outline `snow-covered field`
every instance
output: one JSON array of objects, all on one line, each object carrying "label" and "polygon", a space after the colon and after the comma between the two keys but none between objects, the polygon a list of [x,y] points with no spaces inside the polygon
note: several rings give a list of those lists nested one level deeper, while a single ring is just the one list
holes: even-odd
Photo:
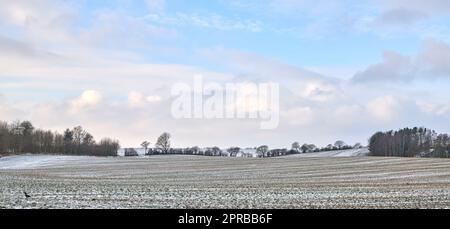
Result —
[{"label": "snow-covered field", "polygon": [[63,166],[68,163],[80,161],[87,161],[94,158],[93,157],[79,156],[65,156],[43,155],[18,155],[16,156],[12,156],[4,157],[0,158],[0,169],[30,169],[42,167],[50,167]]},{"label": "snow-covered field", "polygon": [[298,154],[287,156],[290,157],[349,157],[366,156],[370,153],[368,148],[362,148],[360,149],[341,150],[335,151],[320,152],[314,153]]},{"label": "snow-covered field", "polygon": [[[161,156],[134,158],[61,157],[57,156],[17,156],[0,158],[0,208],[450,208],[450,160],[442,159],[349,157],[286,157],[259,159],[181,156]],[[25,198],[23,191],[28,193],[31,197]]]},{"label": "snow-covered field", "polygon": [[[0,169],[30,169],[42,167],[47,167],[64,166],[67,164],[74,164],[78,163],[82,164],[90,160],[98,161],[103,158],[80,156],[66,156],[44,155],[33,155],[22,155],[12,156],[0,158]],[[319,157],[347,157],[366,156],[369,152],[367,148],[361,149],[354,149],[350,150],[334,151],[314,153],[301,154],[295,155],[290,155],[286,157],[312,157],[310,158]],[[137,148],[136,150],[141,157],[142,158],[145,154],[144,149]],[[119,156],[123,156],[125,151],[121,149],[119,152]],[[245,153],[253,153],[249,151]]]},{"label": "snow-covered field", "polygon": [[[368,148],[362,148],[360,149],[340,150],[336,151],[332,151],[313,153],[302,154],[294,155],[289,155],[292,157],[347,157],[362,156],[366,156],[370,153]],[[259,157],[258,156],[258,152],[257,154],[256,149],[246,148],[247,149],[242,149],[242,152],[246,154],[251,154],[255,158]],[[137,151],[138,155],[143,156],[145,155],[145,150],[141,148],[133,148]],[[125,151],[124,147],[118,151],[118,155],[120,156],[124,156],[125,152]],[[242,153],[238,153],[238,157],[242,157]],[[225,149],[224,152],[226,151]]]},{"label": "snow-covered field", "polygon": [[[139,156],[145,156],[145,149],[141,148],[132,148],[137,152]],[[119,148],[118,155],[119,156],[124,156],[125,154],[125,148],[121,148],[120,150]]]}]

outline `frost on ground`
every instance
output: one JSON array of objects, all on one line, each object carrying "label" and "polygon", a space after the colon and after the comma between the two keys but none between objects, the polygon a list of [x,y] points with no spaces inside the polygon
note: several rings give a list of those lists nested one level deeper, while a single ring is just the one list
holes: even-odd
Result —
[{"label": "frost on ground", "polygon": [[334,151],[319,152],[315,153],[311,153],[299,154],[291,155],[288,157],[349,157],[366,156],[370,153],[368,148],[362,148],[360,149],[338,150]]},{"label": "frost on ground", "polygon": [[0,169],[26,169],[42,167],[55,166],[59,166],[57,165],[63,166],[67,163],[74,161],[94,159],[93,157],[79,156],[64,156],[42,155],[19,155],[15,156],[4,157],[0,158]]},{"label": "frost on ground", "polygon": [[[180,156],[156,156],[145,158],[122,158],[69,157],[57,162],[50,162],[46,159],[44,164],[26,168],[12,165],[11,158],[2,158],[0,164],[0,208],[450,208],[450,160],[440,159],[347,157],[319,157],[313,158],[287,157],[259,159]],[[27,192],[31,197],[26,199],[22,191]]]}]

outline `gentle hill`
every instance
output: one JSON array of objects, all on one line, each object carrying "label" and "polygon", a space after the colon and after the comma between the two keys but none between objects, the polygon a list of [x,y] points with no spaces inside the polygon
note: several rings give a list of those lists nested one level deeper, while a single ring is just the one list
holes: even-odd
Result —
[{"label": "gentle hill", "polygon": [[286,156],[287,157],[351,157],[364,156],[368,156],[369,152],[369,148],[362,148],[360,149],[341,150],[333,151],[320,152],[312,153],[298,154]]}]

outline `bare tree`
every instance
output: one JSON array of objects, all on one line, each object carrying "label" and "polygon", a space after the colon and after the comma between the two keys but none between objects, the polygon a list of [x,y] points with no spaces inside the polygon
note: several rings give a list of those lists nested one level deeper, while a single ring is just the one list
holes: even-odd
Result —
[{"label": "bare tree", "polygon": [[342,149],[345,145],[345,142],[341,140],[339,140],[335,142],[334,146],[338,148],[338,149]]},{"label": "bare tree", "polygon": [[81,126],[76,126],[78,127],[73,128],[72,132],[73,134],[73,141],[75,149],[76,154],[80,154],[81,148],[81,146],[83,142],[83,140],[87,133]]},{"label": "bare tree", "polygon": [[71,154],[73,151],[73,146],[72,148],[73,142],[73,133],[70,129],[66,129],[63,135],[64,152],[68,154]]},{"label": "bare tree", "polygon": [[445,134],[439,135],[434,131],[423,127],[415,127],[413,128],[406,128],[396,131],[391,130],[386,132],[378,132],[371,137],[369,141],[369,145],[370,155],[375,156],[383,156],[414,157],[418,156],[421,157],[448,157],[450,146],[447,140],[449,138]]},{"label": "bare tree", "polygon": [[118,142],[110,139],[105,139],[98,144],[96,144],[93,136],[87,132],[81,127],[76,127],[72,130],[68,129],[62,134],[46,130],[39,129],[35,129],[31,123],[27,121],[23,122],[17,121],[9,125],[7,122],[0,122],[0,154],[5,153],[28,153],[43,154],[43,153],[75,155],[113,156],[117,156],[117,152],[120,146],[119,146]]},{"label": "bare tree", "polygon": [[211,151],[214,157],[215,156],[222,156],[222,150],[218,147],[213,147],[212,146]]},{"label": "bare tree", "polygon": [[309,144],[308,146],[308,150],[311,152],[315,152],[318,148],[317,146],[313,144]]},{"label": "bare tree", "polygon": [[145,152],[144,153],[146,156],[147,154],[147,150],[150,144],[150,142],[146,141],[145,141],[141,143],[142,148],[143,147]]},{"label": "bare tree", "polygon": [[292,145],[292,150],[297,151],[295,152],[300,152],[301,148],[300,143],[298,142],[294,142]]},{"label": "bare tree", "polygon": [[20,123],[20,127],[22,134],[22,150],[26,152],[32,152],[34,151],[32,142],[33,140],[33,133],[35,128],[34,127],[30,121],[24,121]]},{"label": "bare tree", "polygon": [[171,146],[170,140],[171,136],[169,133],[163,133],[157,140],[156,145],[155,143],[156,148],[160,149],[163,153],[164,154],[168,154],[170,152]]},{"label": "bare tree", "polygon": [[265,145],[261,146],[259,146],[256,151],[257,151],[257,153],[263,157],[266,157],[268,152],[269,152],[269,147]]},{"label": "bare tree", "polygon": [[310,148],[308,144],[303,144],[301,147],[302,153],[308,153]]},{"label": "bare tree", "polygon": [[239,147],[232,147],[228,149],[227,150],[228,154],[229,152],[230,157],[236,157],[237,155],[241,150]]},{"label": "bare tree", "polygon": [[10,142],[10,135],[8,127],[8,123],[0,121],[0,154],[2,153],[6,153],[9,147],[8,143]]}]

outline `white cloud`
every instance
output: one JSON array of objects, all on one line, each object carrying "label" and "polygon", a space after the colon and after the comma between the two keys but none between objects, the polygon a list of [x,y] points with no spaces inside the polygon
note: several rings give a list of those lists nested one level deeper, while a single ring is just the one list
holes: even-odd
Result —
[{"label": "white cloud", "polygon": [[22,33],[22,38],[33,44],[38,44],[43,45],[42,42],[45,42],[46,47],[51,47],[56,43],[73,43],[74,39],[72,34],[67,27],[75,20],[79,3],[67,1],[49,0],[21,0],[13,1],[3,0],[1,2],[0,13],[1,25],[6,26],[14,26],[16,32],[18,31]]},{"label": "white cloud", "polygon": [[364,114],[366,110],[365,111],[365,107],[358,104],[355,104],[351,105],[340,105],[335,109],[334,114],[336,118],[336,120],[342,120],[350,122],[350,123],[355,121],[354,117],[355,118],[363,116],[362,114]]},{"label": "white cloud", "polygon": [[154,46],[151,44],[162,39],[175,39],[178,35],[176,30],[153,24],[142,18],[128,15],[119,11],[113,10],[109,10],[107,11],[102,11],[95,14],[95,18],[89,27],[85,28],[80,31],[79,35],[75,36],[82,45],[86,45],[90,47],[104,47],[107,49],[122,50],[126,50],[131,48],[150,49]]},{"label": "white cloud", "polygon": [[91,107],[95,106],[102,102],[103,98],[103,95],[99,92],[95,90],[85,90],[81,95],[81,96],[71,101],[71,107],[70,111],[75,113],[84,108]]},{"label": "white cloud", "polygon": [[381,63],[370,66],[365,70],[357,73],[354,77],[354,82],[409,82],[420,79],[450,78],[450,47],[448,44],[429,39],[423,43],[423,48],[419,54],[415,56],[407,56],[394,52],[385,52],[383,59]]},{"label": "white cloud", "polygon": [[418,62],[422,64],[423,71],[429,72],[436,77],[446,77],[450,78],[450,48],[449,44],[442,42],[437,41],[429,39],[424,42],[424,47],[418,58]]},{"label": "white cloud", "polygon": [[140,107],[144,105],[144,95],[142,93],[134,91],[133,91],[128,94],[128,102],[130,106],[135,107]]},{"label": "white cloud", "polygon": [[310,82],[306,84],[306,85],[301,91],[302,96],[307,99],[310,99],[317,102],[326,102],[337,98],[336,89],[336,87],[331,84],[327,83],[323,81],[318,81],[314,82]]},{"label": "white cloud", "polygon": [[427,16],[423,13],[422,12],[414,11],[402,8],[399,9],[394,9],[384,12],[379,18],[378,17],[376,22],[385,25],[407,26],[410,25],[414,24]]},{"label": "white cloud", "polygon": [[149,104],[147,103],[154,103],[161,102],[162,100],[161,96],[155,95],[150,95],[146,96],[146,95],[140,92],[135,91],[131,91],[128,95],[128,102],[131,107],[137,108],[141,108],[147,105]]},{"label": "white cloud", "polygon": [[0,121],[7,120],[14,120],[24,118],[28,117],[27,116],[26,112],[20,109],[20,106],[14,106],[14,104],[7,100],[9,99],[4,96],[5,95],[0,94]]},{"label": "white cloud", "polygon": [[437,116],[445,116],[450,117],[450,103],[446,104],[438,104],[431,102],[425,101],[421,100],[423,101],[418,101],[416,102],[417,106],[421,109],[421,111],[430,115]]},{"label": "white cloud", "polygon": [[60,26],[64,25],[74,12],[74,11],[70,8],[76,6],[67,2],[62,2],[55,0],[16,0],[12,1],[6,0],[1,1],[0,15],[6,22],[30,29],[37,29],[45,27],[50,28],[60,27]]},{"label": "white cloud", "polygon": [[218,14],[208,14],[204,15],[194,14],[178,13],[174,15],[158,14],[149,14],[144,17],[147,21],[164,25],[175,26],[193,26],[203,28],[220,30],[227,31],[238,31],[236,30],[255,32],[261,32],[263,29],[261,23],[257,21],[253,20],[234,18],[229,18],[222,16]]},{"label": "white cloud", "polygon": [[[72,23],[78,22],[76,8],[71,8],[68,1],[45,0],[41,1],[0,1],[0,28],[6,24],[18,30],[18,34],[5,30],[0,36],[0,89],[16,100],[28,98],[31,104],[18,104],[14,101],[0,100],[0,119],[9,120],[29,118],[38,126],[58,130],[77,125],[84,125],[97,136],[109,136],[119,138],[125,146],[137,146],[143,140],[156,138],[161,132],[168,131],[174,135],[174,144],[185,146],[196,144],[227,146],[233,145],[252,146],[259,144],[272,144],[279,147],[287,146],[294,141],[309,141],[319,144],[328,143],[339,137],[350,136],[346,141],[363,141],[375,131],[384,128],[395,128],[426,121],[420,116],[421,112],[429,114],[431,127],[449,126],[441,121],[448,112],[448,106],[434,103],[409,105],[418,97],[411,88],[402,89],[403,84],[375,85],[367,85],[367,81],[410,82],[416,79],[445,78],[450,74],[450,50],[448,44],[431,40],[425,41],[421,52],[413,56],[387,51],[382,62],[369,67],[355,77],[361,84],[347,84],[345,77],[335,78],[316,73],[328,71],[312,71],[254,53],[220,48],[203,49],[194,57],[211,64],[215,70],[188,65],[166,63],[156,65],[151,57],[167,54],[156,47],[157,40],[173,44],[169,39],[177,39],[179,34],[173,27],[181,26],[214,29],[230,32],[241,31],[257,32],[266,30],[266,24],[257,20],[206,13],[166,13],[163,1],[149,1],[149,15],[144,18],[129,15],[119,10],[102,10],[94,12],[86,27],[74,29]],[[171,118],[169,94],[171,85],[177,82],[192,83],[192,76],[202,74],[206,81],[221,83],[249,81],[258,83],[272,81],[281,85],[281,113],[280,128],[270,132],[259,131],[259,121],[243,120],[188,120],[176,121]],[[370,12],[368,18],[365,11],[358,11],[360,4],[349,10],[342,1],[314,1],[281,0],[279,12],[292,12],[301,16],[312,7],[313,12],[305,17],[314,22],[306,27],[313,33],[326,36],[331,32],[341,35],[348,28],[373,26],[376,16],[382,16],[386,23],[414,24],[423,19],[419,14],[430,15],[432,9],[415,7],[400,8],[396,6],[383,8],[382,12]],[[255,109],[258,100],[254,98],[250,102]],[[408,103],[408,112],[404,112],[404,103]],[[75,94],[81,95],[67,98]]]},{"label": "white cloud", "polygon": [[294,108],[287,110],[283,111],[281,114],[282,118],[291,125],[298,127],[307,126],[311,125],[316,121],[315,118],[315,114],[312,108],[310,107],[296,107],[298,108]]},{"label": "white cloud", "polygon": [[395,52],[388,52],[390,51],[384,53],[382,62],[378,64],[373,65],[369,67],[365,70],[356,74],[354,80],[358,82],[365,81],[409,81],[413,80],[415,76],[414,69],[411,59],[408,57]]},{"label": "white cloud", "polygon": [[147,96],[146,99],[147,102],[153,103],[162,101],[162,100],[161,96],[153,95],[149,96]]},{"label": "white cloud", "polygon": [[145,0],[145,1],[150,12],[161,12],[165,10],[166,5],[166,1],[164,0]]},{"label": "white cloud", "polygon": [[421,0],[381,0],[376,2],[382,7],[386,9],[406,9],[411,11],[422,12],[426,13],[430,15],[443,14],[450,14],[450,2],[446,0],[429,0],[425,1]]},{"label": "white cloud", "polygon": [[380,121],[388,122],[393,120],[398,117],[399,102],[392,96],[383,96],[385,97],[380,97],[368,102],[366,108],[370,115]]},{"label": "white cloud", "polygon": [[433,0],[429,1],[415,0],[378,0],[374,1],[370,0],[364,1],[342,0],[267,0],[261,4],[261,0],[245,1],[233,0],[230,4],[239,9],[244,9],[250,12],[256,12],[270,18],[284,18],[291,21],[296,21],[298,25],[276,25],[269,29],[282,34],[290,33],[288,34],[304,39],[313,39],[311,40],[335,38],[335,36],[369,34],[378,36],[383,38],[402,37],[410,35],[418,37],[438,36],[440,39],[444,38],[448,39],[448,32],[446,20],[450,14],[449,5],[447,0]]}]

